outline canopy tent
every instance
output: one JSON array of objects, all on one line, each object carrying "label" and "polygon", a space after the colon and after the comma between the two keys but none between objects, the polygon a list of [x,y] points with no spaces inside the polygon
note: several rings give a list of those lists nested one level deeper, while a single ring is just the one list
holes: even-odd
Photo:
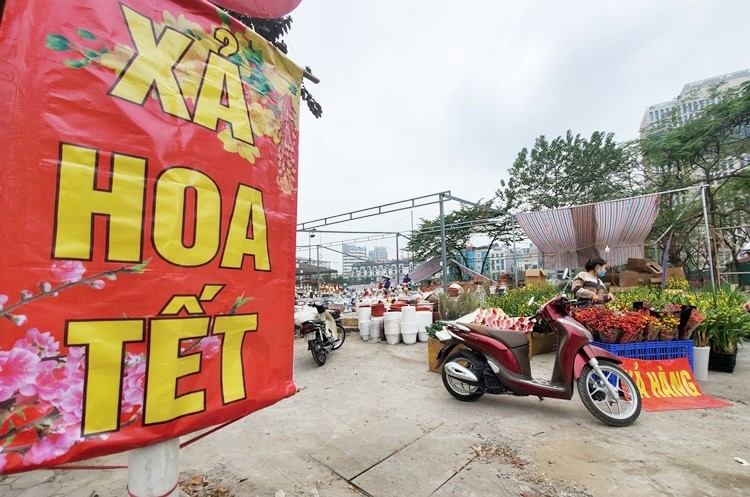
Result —
[{"label": "canopy tent", "polygon": [[643,196],[571,207],[523,213],[516,216],[519,224],[529,238],[541,251],[544,256],[544,267],[548,269],[573,268],[582,267],[588,258],[602,257],[605,247],[612,247],[611,253],[607,255],[608,262],[613,265],[626,264],[629,257],[644,258],[644,242],[658,213],[659,194],[652,194]]}]

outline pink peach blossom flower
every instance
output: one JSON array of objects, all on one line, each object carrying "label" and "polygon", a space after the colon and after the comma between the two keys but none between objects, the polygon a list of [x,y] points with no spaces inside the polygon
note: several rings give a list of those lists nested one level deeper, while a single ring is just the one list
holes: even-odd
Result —
[{"label": "pink peach blossom flower", "polygon": [[62,282],[74,282],[79,281],[86,270],[81,261],[59,261],[52,264],[51,269],[55,278]]},{"label": "pink peach blossom flower", "polygon": [[[129,411],[137,406],[143,406],[146,363],[144,359],[127,365],[125,369],[125,376],[123,380],[123,387],[121,411]],[[126,364],[129,362],[126,358]],[[130,360],[133,361],[132,357]]]},{"label": "pink peach blossom flower", "polygon": [[0,402],[10,399],[17,390],[26,384],[33,383],[37,375],[40,358],[35,354],[27,350],[21,349],[12,349],[8,351],[0,351]]},{"label": "pink peach blossom flower", "polygon": [[6,304],[8,300],[8,296],[5,294],[0,294],[0,310],[2,310],[4,305]]},{"label": "pink peach blossom flower", "polygon": [[36,328],[32,327],[27,330],[25,339],[18,339],[12,348],[22,348],[38,354],[42,358],[55,356],[55,355],[59,354],[59,344],[54,338],[49,331],[42,333]]},{"label": "pink peach blossom flower", "polygon": [[32,465],[40,464],[63,455],[80,439],[80,425],[71,425],[58,432],[50,432],[46,437],[40,438],[35,442],[24,456],[23,460],[25,464]]},{"label": "pink peach blossom flower", "polygon": [[20,327],[24,325],[27,321],[27,316],[25,315],[8,315],[8,316],[15,325]]},{"label": "pink peach blossom flower", "polygon": [[205,358],[208,359],[214,356],[220,352],[221,348],[221,339],[216,336],[211,336],[202,338],[198,346],[199,350],[203,352]]}]

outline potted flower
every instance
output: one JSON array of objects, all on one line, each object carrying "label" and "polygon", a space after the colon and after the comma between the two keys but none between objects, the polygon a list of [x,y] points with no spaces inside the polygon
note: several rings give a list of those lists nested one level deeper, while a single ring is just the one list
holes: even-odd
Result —
[{"label": "potted flower", "polygon": [[737,346],[744,340],[750,338],[750,315],[742,310],[740,306],[733,302],[726,302],[707,310],[705,314],[705,318],[694,334],[706,333],[709,339],[710,346],[709,369],[717,371],[732,372],[736,361]]}]

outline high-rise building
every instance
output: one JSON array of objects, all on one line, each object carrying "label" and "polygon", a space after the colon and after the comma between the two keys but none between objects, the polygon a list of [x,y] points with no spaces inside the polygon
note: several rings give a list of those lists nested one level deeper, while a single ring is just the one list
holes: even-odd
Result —
[{"label": "high-rise building", "polygon": [[342,275],[350,275],[352,272],[352,267],[354,263],[367,261],[367,251],[366,247],[357,246],[355,245],[343,244],[342,250],[343,254],[342,261]]},{"label": "high-rise building", "polygon": [[[743,70],[685,84],[679,95],[671,100],[649,106],[645,112],[641,124],[641,134],[660,127],[679,127],[696,117],[706,108],[721,101],[722,97],[717,93],[740,85],[750,80],[750,69]],[[737,157],[726,157],[720,162],[722,175],[732,174],[737,170],[750,164],[750,154]]]},{"label": "high-rise building", "polygon": [[373,250],[369,252],[368,257],[368,261],[385,261],[388,259],[388,255],[387,248],[383,246],[376,246]]},{"label": "high-rise building", "polygon": [[678,96],[671,100],[649,106],[645,112],[640,127],[642,133],[652,128],[664,125],[679,126],[698,115],[704,108],[721,100],[720,96],[715,95],[717,90],[725,90],[739,85],[750,80],[750,68],[739,71],[685,84]]}]

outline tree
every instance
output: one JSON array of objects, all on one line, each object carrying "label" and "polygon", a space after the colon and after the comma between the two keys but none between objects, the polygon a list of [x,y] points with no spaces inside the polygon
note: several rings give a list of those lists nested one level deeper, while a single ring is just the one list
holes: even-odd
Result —
[{"label": "tree", "polygon": [[510,178],[507,183],[501,179],[501,188],[495,192],[500,205],[509,212],[520,212],[581,204],[626,197],[639,192],[637,172],[637,155],[632,143],[616,144],[613,133],[594,132],[589,139],[575,135],[569,130],[565,137],[559,137],[549,142],[544,135],[537,138],[534,146],[530,151],[526,148],[521,150],[509,171]]},{"label": "tree", "polygon": [[[727,247],[732,255],[732,264],[737,265],[736,257],[740,246],[748,241],[747,230],[722,230],[719,236],[714,229],[726,226],[739,226],[750,222],[750,205],[746,202],[750,191],[750,170],[747,166],[747,157],[750,152],[750,82],[727,90],[715,89],[709,98],[720,101],[709,106],[680,126],[675,125],[675,113],[668,124],[648,132],[641,141],[645,178],[652,188],[683,188],[706,185],[706,201],[713,248]],[[688,235],[685,245],[675,247],[669,257],[681,262],[700,260],[701,235],[705,235],[700,219],[701,213],[694,207],[694,212],[685,217],[680,229],[682,236]],[[720,262],[714,249],[713,264],[716,272]],[[738,169],[729,166],[739,164]]]},{"label": "tree", "polygon": [[[289,50],[283,38],[288,32],[293,21],[291,16],[271,19],[255,18],[226,9],[222,9],[246,26],[271,43],[286,55]],[[301,97],[307,104],[309,111],[317,118],[322,117],[322,107],[307,89],[303,80],[301,86]],[[311,67],[304,67],[308,73],[312,73]]]},{"label": "tree", "polygon": [[[446,248],[447,254],[453,254],[466,266],[469,262],[465,256],[464,250],[469,245],[472,235],[483,234],[490,238],[490,247],[497,240],[509,241],[512,231],[510,220],[507,216],[502,216],[493,206],[493,202],[480,200],[477,206],[463,206],[458,210],[445,215]],[[415,261],[425,261],[442,252],[440,225],[440,217],[432,219],[421,219],[417,230],[413,232],[406,248],[413,253]],[[489,253],[488,251],[483,259],[481,268],[479,272],[484,273]]]}]

